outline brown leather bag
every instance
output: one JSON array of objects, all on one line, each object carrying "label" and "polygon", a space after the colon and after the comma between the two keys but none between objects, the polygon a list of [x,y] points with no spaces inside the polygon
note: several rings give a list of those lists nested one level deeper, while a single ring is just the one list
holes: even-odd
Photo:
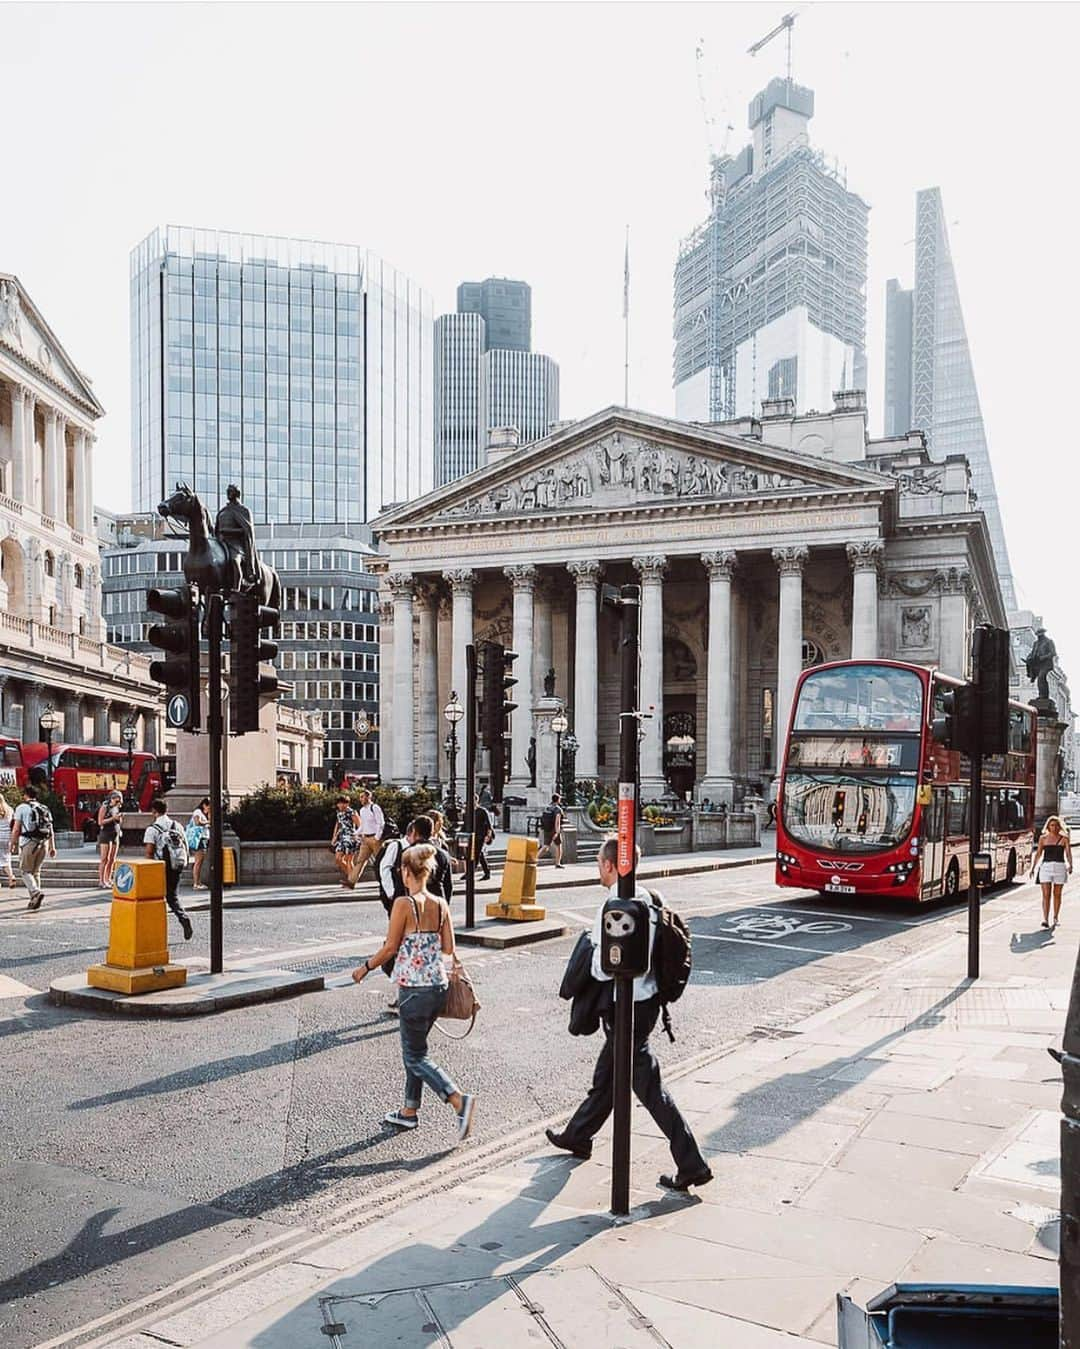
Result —
[{"label": "brown leather bag", "polygon": [[440,1014],[440,1018],[468,1021],[469,1025],[462,1035],[451,1035],[441,1027],[438,1028],[451,1038],[461,1039],[470,1034],[475,1024],[477,1015],[481,1005],[477,997],[469,975],[461,961],[455,953],[450,973],[446,1001]]}]

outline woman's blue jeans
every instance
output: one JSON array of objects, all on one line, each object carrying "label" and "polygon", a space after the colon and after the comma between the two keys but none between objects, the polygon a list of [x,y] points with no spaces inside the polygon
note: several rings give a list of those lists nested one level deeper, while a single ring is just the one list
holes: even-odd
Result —
[{"label": "woman's blue jeans", "polygon": [[458,1091],[451,1078],[428,1056],[428,1036],[446,1001],[447,989],[438,987],[400,987],[398,998],[399,1020],[403,1060],[406,1074],[405,1107],[418,1110],[421,1103],[422,1089],[425,1082],[443,1102]]}]

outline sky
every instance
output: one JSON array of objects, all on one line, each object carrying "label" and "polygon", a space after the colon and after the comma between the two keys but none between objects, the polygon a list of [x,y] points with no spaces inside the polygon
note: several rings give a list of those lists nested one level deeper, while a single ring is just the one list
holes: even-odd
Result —
[{"label": "sky", "polygon": [[[430,290],[438,313],[452,310],[458,281],[499,274],[533,285],[534,347],[559,360],[564,419],[622,401],[624,232],[631,236],[631,406],[671,414],[671,274],[679,242],[705,216],[708,151],[745,143],[748,99],[785,67],[782,37],[751,58],[746,49],[774,26],[789,4],[505,3],[495,4],[7,4],[0,6],[0,270],[16,273],[107,409],[96,449],[97,503],[114,510],[129,506],[128,252],[154,225],[167,222],[353,243],[372,249]],[[1079,313],[1073,93],[1080,10],[1076,4],[794,3],[793,76],[817,94],[811,139],[846,168],[848,184],[870,204],[868,350],[871,432],[882,431],[885,280],[912,281],[915,191],[941,187],[1019,600],[1044,615],[1065,667],[1080,688],[1080,635],[1073,592],[1075,506],[1067,471],[1075,456],[1076,317]]]}]

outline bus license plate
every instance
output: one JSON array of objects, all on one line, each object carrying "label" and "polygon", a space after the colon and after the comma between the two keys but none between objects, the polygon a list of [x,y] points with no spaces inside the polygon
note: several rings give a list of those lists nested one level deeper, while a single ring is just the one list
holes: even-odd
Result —
[{"label": "bus license plate", "polygon": [[852,885],[846,885],[838,883],[828,883],[825,887],[826,892],[840,894],[856,894],[856,887]]}]

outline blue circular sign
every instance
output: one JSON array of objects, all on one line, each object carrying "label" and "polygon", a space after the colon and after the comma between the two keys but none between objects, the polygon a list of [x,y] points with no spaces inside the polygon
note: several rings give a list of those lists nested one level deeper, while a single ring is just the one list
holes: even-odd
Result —
[{"label": "blue circular sign", "polygon": [[114,873],[114,889],[121,894],[127,894],[134,888],[135,874],[132,867],[127,864],[121,864]]},{"label": "blue circular sign", "polygon": [[166,711],[166,718],[170,726],[181,727],[185,725],[190,715],[190,702],[186,695],[178,693],[173,695],[168,701]]}]

